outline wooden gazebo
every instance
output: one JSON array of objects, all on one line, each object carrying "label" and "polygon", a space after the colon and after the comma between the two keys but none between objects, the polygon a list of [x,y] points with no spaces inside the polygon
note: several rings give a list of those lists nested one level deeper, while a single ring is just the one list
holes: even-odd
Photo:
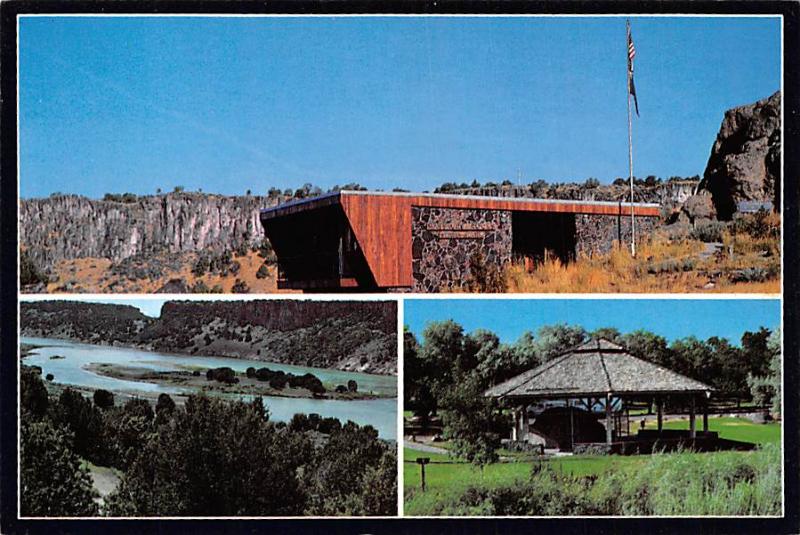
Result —
[{"label": "wooden gazebo", "polygon": [[643,433],[654,440],[662,436],[664,398],[684,397],[689,406],[689,433],[687,438],[693,441],[698,437],[695,420],[698,407],[702,412],[702,437],[716,439],[716,433],[708,433],[708,400],[715,389],[701,382],[633,356],[622,347],[604,339],[593,339],[547,362],[487,390],[484,395],[499,401],[502,406],[512,408],[514,416],[513,440],[526,441],[529,430],[528,405],[548,400],[578,401],[590,410],[602,406],[605,412],[606,446],[619,441],[622,434],[614,426],[620,426],[620,415],[625,409],[628,402],[655,402],[657,413],[657,434]]}]

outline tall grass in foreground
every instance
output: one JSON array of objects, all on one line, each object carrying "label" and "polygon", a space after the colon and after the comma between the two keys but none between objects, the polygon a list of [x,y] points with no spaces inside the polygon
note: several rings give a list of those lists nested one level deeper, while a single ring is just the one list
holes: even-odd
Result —
[{"label": "tall grass in foreground", "polygon": [[[536,515],[754,515],[777,515],[781,513],[781,458],[779,445],[770,444],[755,452],[747,454],[728,452],[714,454],[674,453],[653,455],[643,463],[580,477],[556,471],[546,463],[534,465],[529,479],[502,486],[475,485],[456,495],[442,494],[435,503],[419,497],[430,506],[426,512],[417,510],[415,514],[444,515],[506,515],[513,516]],[[408,489],[406,497],[407,503],[415,500],[418,489]]]},{"label": "tall grass in foreground", "polygon": [[[731,291],[778,292],[780,288],[779,274],[779,242],[772,236],[755,238],[741,233],[734,238],[726,231],[723,239],[726,252],[733,245],[733,256],[727,253],[700,259],[705,244],[695,239],[671,239],[659,234],[638,246],[636,259],[632,257],[627,247],[614,247],[610,252],[591,256],[582,255],[573,262],[563,263],[554,255],[549,255],[530,272],[521,262],[508,265],[504,273],[508,292],[546,293],[551,292],[575,293],[594,292],[691,292],[707,289],[715,291]],[[739,281],[729,274],[746,268],[754,271],[753,276]],[[709,273],[717,273],[713,289],[704,287],[709,281]]]}]

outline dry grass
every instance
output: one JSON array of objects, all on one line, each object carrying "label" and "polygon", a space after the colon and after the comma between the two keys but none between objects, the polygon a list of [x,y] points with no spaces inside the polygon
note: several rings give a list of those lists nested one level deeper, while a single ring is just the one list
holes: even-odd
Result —
[{"label": "dry grass", "polygon": [[[522,264],[516,263],[506,268],[507,291],[530,293],[677,293],[714,292],[780,293],[780,281],[778,276],[764,281],[734,282],[732,272],[747,268],[769,270],[779,268],[778,241],[774,239],[755,239],[748,235],[738,235],[735,239],[728,234],[725,252],[734,243],[733,257],[727,253],[714,255],[706,259],[699,257],[705,246],[698,240],[671,240],[658,233],[648,242],[640,245],[635,259],[626,247],[616,247],[607,254],[581,257],[573,262],[565,264],[555,257],[549,256],[530,272]],[[766,250],[772,251],[768,257],[762,256]]]},{"label": "dry grass", "polygon": [[192,273],[195,255],[188,253],[179,270],[165,269],[163,275],[158,278],[131,280],[111,272],[111,260],[100,258],[84,258],[60,261],[55,268],[56,281],[48,284],[48,293],[59,293],[68,282],[72,284],[70,292],[99,293],[153,293],[172,279],[183,279],[189,287],[201,280],[209,288],[219,285],[224,293],[230,293],[237,279],[244,281],[250,289],[250,293],[278,293],[274,266],[269,267],[269,276],[261,280],[255,276],[264,260],[255,252],[248,251],[247,255],[233,258],[242,266],[237,274],[224,276],[208,273],[200,278]]}]

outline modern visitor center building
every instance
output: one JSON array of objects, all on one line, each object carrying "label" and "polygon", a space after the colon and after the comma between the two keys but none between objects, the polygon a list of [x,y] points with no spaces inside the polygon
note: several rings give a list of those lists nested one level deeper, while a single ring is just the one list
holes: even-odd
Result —
[{"label": "modern visitor center building", "polygon": [[[633,356],[622,347],[604,339],[588,341],[537,367],[490,388],[483,395],[497,401],[500,407],[511,410],[513,417],[512,442],[564,451],[600,453],[650,453],[654,451],[687,448],[699,451],[727,449],[753,449],[753,444],[719,438],[718,433],[708,430],[709,401],[715,389],[701,382]],[[631,408],[649,407],[656,406],[655,427],[631,429],[629,412]],[[688,408],[688,429],[663,429],[663,411],[667,402],[673,411]],[[702,414],[702,424],[699,430],[696,421],[697,414]],[[549,402],[551,406],[541,411],[542,405]]]},{"label": "modern visitor center building", "polygon": [[628,243],[631,238],[631,214],[635,219],[636,238],[648,235],[661,215],[659,204],[596,201],[513,198],[396,192],[340,191],[261,210],[260,219],[278,259],[278,288],[311,291],[401,291],[432,292],[460,286],[468,279],[475,257],[500,268],[511,261],[541,260],[547,252],[566,262],[581,254],[592,254],[609,251],[614,243]]}]

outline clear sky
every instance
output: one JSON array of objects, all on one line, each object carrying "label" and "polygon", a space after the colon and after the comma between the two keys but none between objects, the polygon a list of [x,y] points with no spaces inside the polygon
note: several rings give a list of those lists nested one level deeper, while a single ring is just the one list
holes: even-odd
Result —
[{"label": "clear sky", "polygon": [[513,342],[526,331],[535,332],[540,326],[561,323],[582,326],[589,331],[604,327],[614,327],[623,333],[644,329],[663,336],[670,341],[692,335],[704,340],[712,336],[724,337],[738,346],[743,332],[758,330],[761,326],[773,329],[780,327],[780,301],[775,299],[753,300],[706,299],[702,300],[614,299],[569,300],[565,299],[521,300],[430,299],[426,300],[406,299],[404,306],[404,323],[421,339],[421,334],[428,322],[452,319],[469,332],[479,328],[487,329],[497,334],[503,342]]},{"label": "clear sky", "polygon": [[[604,183],[627,174],[626,53],[624,18],[141,18],[22,18],[20,22],[20,88],[21,196],[45,196],[57,190],[99,197],[108,192],[152,193],[181,185],[190,190],[236,194],[264,192],[271,186],[296,188],[309,181],[324,188],[353,181],[373,189],[428,190],[445,181],[517,179],[518,169],[525,184],[539,178],[562,182],[597,177]],[[702,175],[725,109],[765,98],[780,88],[780,18],[632,18],[636,55],[635,68],[641,118],[634,117],[635,173],[639,176]]]}]

